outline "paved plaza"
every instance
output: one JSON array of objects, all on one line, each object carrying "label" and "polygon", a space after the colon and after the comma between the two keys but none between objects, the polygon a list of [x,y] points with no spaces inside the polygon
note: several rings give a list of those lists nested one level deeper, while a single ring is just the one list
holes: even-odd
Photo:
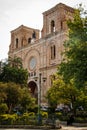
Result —
[{"label": "paved plaza", "polygon": [[[87,127],[62,126],[62,128],[61,129],[50,129],[50,130],[87,130]],[[16,129],[16,128],[13,128],[11,129],[11,128],[9,128],[7,129],[7,128],[2,128],[0,130],[45,130],[45,129]],[[47,129],[46,130],[47,130]],[[48,129],[49,130],[49,129]]]},{"label": "paved plaza", "polygon": [[68,126],[62,126],[62,129],[59,130],[87,130],[87,127],[80,127]]}]

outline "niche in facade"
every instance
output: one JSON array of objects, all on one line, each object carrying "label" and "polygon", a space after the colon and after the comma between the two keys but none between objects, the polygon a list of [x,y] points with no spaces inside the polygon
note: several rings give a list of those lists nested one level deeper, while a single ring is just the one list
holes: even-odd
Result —
[{"label": "niche in facade", "polygon": [[51,33],[54,32],[55,32],[55,21],[53,19],[51,22]]},{"label": "niche in facade", "polygon": [[16,48],[18,48],[18,38],[16,38]]}]

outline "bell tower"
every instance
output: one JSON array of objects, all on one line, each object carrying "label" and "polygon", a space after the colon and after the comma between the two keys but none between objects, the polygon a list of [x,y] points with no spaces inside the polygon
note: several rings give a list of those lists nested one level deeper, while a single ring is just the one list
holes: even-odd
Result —
[{"label": "bell tower", "polygon": [[67,30],[67,25],[66,21],[67,23],[67,19],[71,19],[72,21],[74,10],[74,9],[70,7],[65,5],[65,4],[60,3],[58,4],[54,7],[50,9],[49,10],[44,12],[43,15],[43,24],[42,33],[42,37],[48,36],[47,35],[52,33],[55,32],[59,32],[63,30],[63,31],[66,30]]}]

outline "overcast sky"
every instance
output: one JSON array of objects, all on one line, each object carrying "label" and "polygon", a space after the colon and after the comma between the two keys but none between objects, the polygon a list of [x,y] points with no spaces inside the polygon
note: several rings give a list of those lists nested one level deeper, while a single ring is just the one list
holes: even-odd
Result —
[{"label": "overcast sky", "polygon": [[21,25],[23,24],[23,25],[33,28],[42,30],[40,29],[42,29],[43,21],[43,17],[42,13],[45,11],[46,11],[54,6],[59,3],[60,3],[60,2],[72,7],[76,7],[78,4],[82,3],[85,9],[87,9],[87,1],[85,0],[60,0],[62,1],[58,0],[0,0],[0,60],[3,59],[7,58],[8,57],[8,53],[10,42],[11,37],[10,32],[11,31],[15,29]]}]

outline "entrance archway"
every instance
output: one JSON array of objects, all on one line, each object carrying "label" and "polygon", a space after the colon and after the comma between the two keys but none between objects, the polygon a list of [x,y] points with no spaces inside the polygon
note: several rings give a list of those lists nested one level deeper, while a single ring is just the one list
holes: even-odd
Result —
[{"label": "entrance archway", "polygon": [[30,81],[28,84],[28,86],[30,90],[32,97],[36,98],[37,100],[38,98],[38,89],[37,85],[34,81]]}]

